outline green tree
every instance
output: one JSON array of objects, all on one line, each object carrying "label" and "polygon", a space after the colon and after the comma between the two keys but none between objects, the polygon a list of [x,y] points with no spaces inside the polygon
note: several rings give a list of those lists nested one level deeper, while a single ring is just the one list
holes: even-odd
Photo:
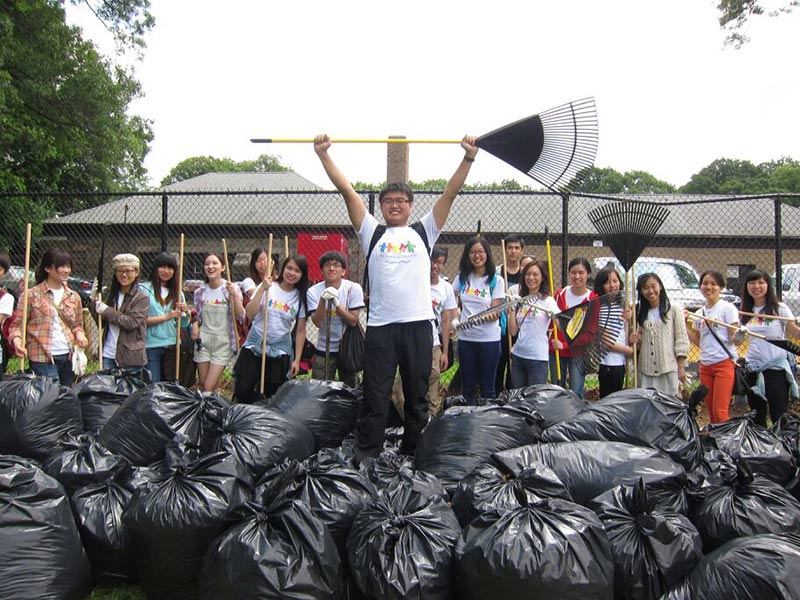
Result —
[{"label": "green tree", "polygon": [[611,168],[590,167],[581,171],[576,178],[577,182],[573,187],[575,192],[602,194],[663,194],[675,192],[675,186],[667,182],[658,179],[648,172],[637,170],[622,173]]},{"label": "green tree", "polygon": [[120,49],[128,49],[141,50],[145,47],[144,35],[155,26],[155,19],[149,11],[150,5],[150,0],[69,0],[72,5],[86,5],[114,37]]},{"label": "green tree", "polygon": [[254,172],[258,173],[275,172],[287,172],[291,169],[281,164],[278,158],[264,153],[254,160],[236,161],[229,158],[218,158],[210,156],[198,156],[185,159],[172,168],[167,176],[161,182],[162,186],[168,185],[207,173],[222,172]]},{"label": "green tree", "polygon": [[800,193],[800,163],[788,157],[756,165],[749,161],[725,158],[717,159],[694,175],[687,184],[681,187],[680,192],[694,194],[707,194],[756,195],[774,193]]},{"label": "green tree", "polygon": [[740,32],[751,17],[766,14],[773,17],[789,13],[795,8],[800,6],[800,0],[783,0],[782,4],[766,11],[762,0],[719,0],[718,9],[720,14],[719,19],[720,26],[728,32],[726,42],[738,48],[748,41],[749,37]]}]

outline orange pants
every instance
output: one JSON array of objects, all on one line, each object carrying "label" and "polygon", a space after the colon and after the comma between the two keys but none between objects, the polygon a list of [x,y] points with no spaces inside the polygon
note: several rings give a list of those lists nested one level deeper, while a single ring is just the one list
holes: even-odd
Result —
[{"label": "orange pants", "polygon": [[726,359],[710,365],[699,365],[700,383],[708,387],[709,392],[705,400],[709,413],[710,423],[719,423],[729,419],[729,405],[731,400],[735,378],[734,363],[730,360]]}]

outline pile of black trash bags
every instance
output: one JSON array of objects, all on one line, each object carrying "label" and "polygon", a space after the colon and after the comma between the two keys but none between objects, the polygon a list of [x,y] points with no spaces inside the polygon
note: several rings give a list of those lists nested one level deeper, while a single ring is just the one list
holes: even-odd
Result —
[{"label": "pile of black trash bags", "polygon": [[232,404],[217,395],[197,393],[172,383],[149,384],[139,373],[116,370],[91,375],[73,389],[59,387],[53,379],[22,375],[0,381],[0,598],[84,599],[94,585],[140,584],[149,598],[402,599],[738,599],[800,598],[800,418],[787,414],[769,431],[745,416],[698,432],[692,405],[653,390],[625,390],[591,404],[556,386],[530,386],[471,407],[459,397],[446,399],[446,410],[424,428],[415,458],[399,453],[402,429],[387,430],[384,450],[377,458],[355,462],[352,437],[361,404],[361,392],[330,381],[292,380],[270,399],[251,405]]}]

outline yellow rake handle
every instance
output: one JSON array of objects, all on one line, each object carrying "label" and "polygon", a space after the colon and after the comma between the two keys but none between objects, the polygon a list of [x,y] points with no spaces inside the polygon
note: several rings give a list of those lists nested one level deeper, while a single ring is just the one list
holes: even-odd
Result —
[{"label": "yellow rake handle", "polygon": [[[376,144],[381,143],[398,144],[422,143],[427,144],[460,144],[462,140],[448,139],[417,139],[395,138],[356,138],[352,139],[342,138],[330,139],[331,143],[353,143]],[[313,143],[315,138],[251,138],[251,143]]]}]

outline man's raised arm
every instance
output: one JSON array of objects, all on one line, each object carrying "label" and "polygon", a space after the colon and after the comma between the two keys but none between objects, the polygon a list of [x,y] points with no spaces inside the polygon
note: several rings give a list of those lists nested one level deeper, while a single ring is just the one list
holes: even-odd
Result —
[{"label": "man's raised arm", "polygon": [[328,153],[328,150],[331,145],[330,139],[326,134],[316,136],[314,143],[314,149],[320,160],[330,180],[337,189],[344,196],[349,217],[356,231],[360,230],[363,219],[366,213],[366,209],[359,194],[354,189],[347,178],[336,165]]},{"label": "man's raised arm", "polygon": [[465,136],[461,143],[461,147],[465,150],[465,154],[457,169],[448,182],[443,193],[436,201],[433,206],[432,211],[434,217],[438,228],[442,230],[449,215],[454,200],[464,184],[472,163],[478,151],[477,142],[477,137],[473,136]]}]

